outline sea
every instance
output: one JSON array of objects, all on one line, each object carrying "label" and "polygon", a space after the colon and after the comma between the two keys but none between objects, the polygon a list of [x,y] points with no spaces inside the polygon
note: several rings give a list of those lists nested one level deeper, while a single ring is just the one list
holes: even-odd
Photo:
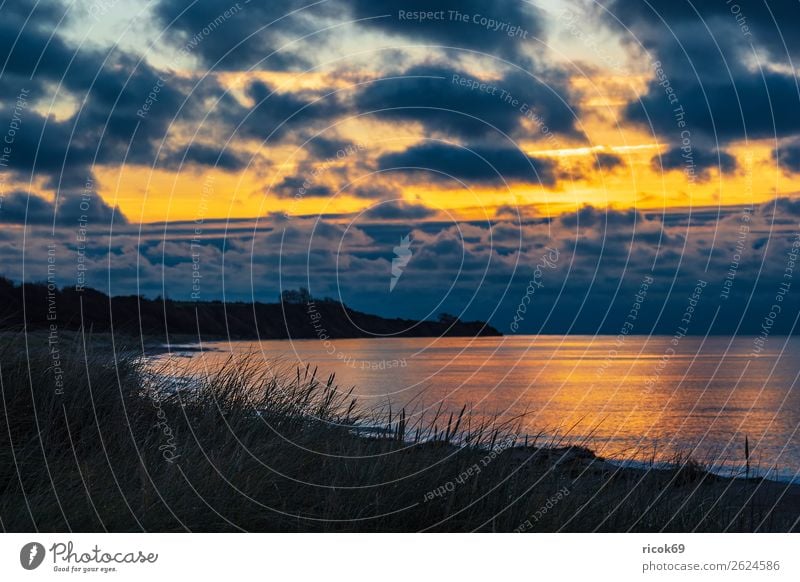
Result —
[{"label": "sea", "polygon": [[751,474],[800,483],[800,392],[797,387],[800,370],[800,338],[774,336],[760,343],[756,337],[582,336],[517,336],[465,338],[461,337],[210,342],[165,346],[164,352],[148,358],[148,366],[177,380],[218,369],[233,356],[254,358],[261,365],[278,370],[309,367],[325,380],[331,373],[340,389],[352,390],[362,410],[405,412],[409,423],[459,413],[466,404],[473,425],[483,421],[513,428],[520,441],[551,446],[580,445],[615,463],[654,467],[690,457],[717,474],[745,476],[746,466],[746,440]]}]

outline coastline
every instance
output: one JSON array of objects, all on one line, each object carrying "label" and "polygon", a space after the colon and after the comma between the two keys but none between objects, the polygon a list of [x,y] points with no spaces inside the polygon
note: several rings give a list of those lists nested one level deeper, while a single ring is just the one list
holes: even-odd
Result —
[{"label": "coastline", "polygon": [[16,284],[0,276],[0,322],[6,331],[47,330],[54,324],[63,331],[91,330],[95,333],[112,333],[127,336],[157,338],[168,343],[188,337],[205,341],[232,339],[240,340],[271,339],[335,339],[389,337],[459,337],[502,336],[499,331],[484,321],[463,321],[457,317],[442,312],[436,320],[417,320],[383,317],[358,311],[330,298],[317,299],[306,292],[284,292],[279,303],[202,301],[181,301],[164,298],[149,299],[141,296],[110,296],[89,287],[79,291],[70,287],[48,291],[47,284],[37,283]]},{"label": "coastline", "polygon": [[[6,531],[187,531],[349,531],[353,532],[462,531],[510,532],[667,531],[797,531],[800,514],[800,485],[762,479],[726,478],[709,473],[694,459],[677,457],[674,467],[642,469],[617,465],[580,446],[520,441],[517,424],[478,421],[467,414],[437,414],[430,419],[407,418],[405,410],[361,411],[352,395],[310,369],[266,369],[255,359],[237,358],[215,373],[198,376],[198,387],[178,391],[169,379],[146,373],[136,361],[119,356],[115,362],[95,345],[87,355],[80,344],[62,353],[63,389],[54,391],[46,350],[32,350],[29,360],[13,343],[3,342],[0,352],[7,415],[0,418],[0,449],[20,463],[15,471],[11,458],[0,465],[0,510]],[[383,427],[369,435],[364,427]],[[59,478],[52,484],[44,470]],[[200,510],[210,504],[216,511]]]}]

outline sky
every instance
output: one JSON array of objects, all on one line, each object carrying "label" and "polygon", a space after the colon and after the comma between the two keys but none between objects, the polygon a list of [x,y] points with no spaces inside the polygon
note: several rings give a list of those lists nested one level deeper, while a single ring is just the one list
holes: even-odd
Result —
[{"label": "sky", "polygon": [[[800,54],[798,2],[649,0],[564,1],[346,0],[252,2],[165,0],[0,1],[0,274],[17,281],[55,280],[59,286],[90,286],[108,293],[201,300],[274,301],[281,290],[305,286],[317,297],[333,297],[361,310],[388,316],[424,318],[446,311],[468,319],[485,319],[506,333],[566,332],[617,333],[650,276],[635,332],[673,333],[700,281],[704,306],[692,318],[692,333],[758,331],[785,283],[791,284],[799,225],[800,92],[793,60]],[[776,320],[774,330],[792,331],[798,301],[788,288],[789,308]]]}]

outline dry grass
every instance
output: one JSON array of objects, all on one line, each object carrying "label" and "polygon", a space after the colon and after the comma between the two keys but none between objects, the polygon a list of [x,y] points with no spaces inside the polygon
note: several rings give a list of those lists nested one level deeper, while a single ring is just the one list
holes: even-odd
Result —
[{"label": "dry grass", "polygon": [[787,531],[796,526],[799,505],[797,488],[771,482],[722,479],[712,475],[691,459],[682,459],[672,471],[625,470],[597,458],[585,448],[516,439],[517,424],[475,423],[466,408],[458,415],[437,413],[427,418],[390,410],[364,412],[348,392],[337,389],[333,378],[320,378],[314,369],[265,368],[258,359],[233,359],[218,372],[194,378],[192,390],[177,390],[169,374],[146,374],[134,358],[111,359],[108,348],[85,353],[81,343],[60,346],[65,393],[55,393],[52,359],[41,346],[26,354],[18,338],[0,346],[2,413],[0,417],[0,521],[4,531],[419,531],[693,531]]}]

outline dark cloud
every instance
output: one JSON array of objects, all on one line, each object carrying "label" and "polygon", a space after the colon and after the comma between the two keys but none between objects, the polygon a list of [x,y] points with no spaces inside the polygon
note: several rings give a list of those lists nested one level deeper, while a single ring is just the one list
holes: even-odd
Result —
[{"label": "dark cloud", "polygon": [[[175,128],[188,124],[209,136],[229,122],[236,125],[250,111],[230,96],[225,97],[224,89],[214,77],[208,77],[196,85],[193,80],[157,69],[139,58],[114,47],[104,51],[92,45],[73,46],[59,34],[69,20],[61,3],[22,0],[0,6],[0,52],[7,57],[0,79],[0,90],[8,96],[17,95],[24,89],[28,99],[8,159],[8,167],[23,182],[34,176],[44,178],[44,187],[52,191],[77,189],[93,176],[94,166],[128,164],[153,166],[162,143]],[[185,153],[188,164],[211,166],[233,171],[245,166],[246,158],[232,151],[217,151],[212,147],[194,144],[186,149],[167,153],[161,160],[170,168],[176,167]],[[45,116],[32,108],[36,104],[49,105],[51,100],[77,103],[77,110],[70,117]],[[307,103],[301,100],[287,103],[284,98],[277,114],[287,116]],[[14,100],[4,99],[0,106],[4,116],[13,114]],[[252,119],[264,129],[267,116],[257,107]],[[250,97],[262,98],[262,86],[250,86]],[[193,10],[202,11],[207,3],[185,3],[183,7],[194,5]],[[208,105],[220,99],[218,109],[209,112]],[[256,127],[244,126],[242,131],[258,134]],[[270,107],[281,100],[274,95]],[[308,121],[308,116],[300,115],[300,122]]]},{"label": "dark cloud", "polygon": [[[676,145],[680,143],[682,130],[688,130],[693,141],[707,149],[712,149],[737,140],[790,136],[800,132],[800,117],[793,114],[800,103],[800,94],[795,77],[785,70],[787,51],[782,45],[781,35],[787,40],[789,52],[797,51],[800,17],[800,4],[793,2],[772,3],[769,7],[763,2],[689,2],[685,0],[660,0],[648,3],[635,0],[611,0],[595,11],[608,25],[619,33],[624,44],[632,51],[647,50],[650,61],[648,65],[653,78],[640,102],[631,102],[625,110],[625,117],[655,131],[662,140]],[[683,109],[685,126],[678,126],[677,108]],[[776,24],[770,11],[775,6],[774,16],[783,18]],[[765,50],[771,62],[763,59]],[[672,91],[671,98],[666,94],[667,88]]]},{"label": "dark cloud", "polygon": [[785,171],[793,173],[800,173],[800,139],[797,139],[781,145],[773,152],[773,157]]},{"label": "dark cloud", "polygon": [[751,43],[767,50],[773,59],[786,60],[787,55],[800,55],[800,6],[791,0],[785,1],[765,2],[761,0],[745,0],[714,2],[701,2],[685,0],[650,0],[646,3],[635,0],[611,0],[602,3],[611,14],[611,18],[617,18],[629,26],[640,28],[654,25],[657,20],[662,20],[673,30],[687,24],[701,23],[709,28],[718,36],[722,36],[725,30],[735,34],[736,41],[743,45],[743,50],[747,50]]},{"label": "dark cloud", "polygon": [[687,152],[678,147],[674,147],[659,156],[654,156],[650,162],[654,171],[681,171],[690,172],[700,179],[708,179],[710,170],[715,169],[722,173],[727,174],[735,171],[738,166],[736,158],[727,152],[716,150],[706,150],[702,148],[695,147]]},{"label": "dark cloud", "polygon": [[[469,303],[471,318],[488,318],[496,310],[492,323],[506,333],[537,265],[549,247],[559,250],[555,268],[547,270],[535,297],[535,309],[529,309],[517,333],[619,333],[645,276],[654,276],[632,332],[675,334],[698,278],[708,283],[692,317],[690,333],[730,333],[741,323],[740,333],[758,333],[784,275],[788,250],[795,239],[800,200],[783,198],[754,207],[750,224],[752,236],[740,254],[739,267],[729,300],[719,297],[740,233],[740,212],[732,211],[715,223],[688,227],[689,213],[668,224],[655,215],[587,207],[546,221],[538,218],[463,222],[427,220],[432,210],[408,202],[380,204],[354,222],[342,222],[340,217],[262,217],[256,230],[251,223],[205,222],[203,231],[213,235],[202,249],[207,298],[221,297],[223,286],[227,300],[275,300],[278,275],[285,286],[309,286],[316,295],[341,296],[353,308],[389,316],[424,317],[430,308],[456,312]],[[162,225],[115,227],[113,239],[92,237],[87,252],[87,281],[103,288],[111,281],[113,293],[141,293],[153,297],[163,292],[165,284],[174,298],[188,298],[191,292],[191,223]],[[20,243],[21,229],[2,229],[10,244],[0,246],[6,276],[17,277],[24,253],[28,279],[41,279],[46,274],[45,245],[53,239],[48,228],[28,230],[25,247]],[[387,296],[394,247],[407,235],[413,242],[414,255],[392,297]],[[798,305],[788,301],[781,318],[775,322],[774,333],[790,333]],[[59,249],[74,243],[75,230],[68,228],[55,231]],[[50,211],[46,204],[34,202],[39,210]],[[69,285],[71,273],[63,271],[64,283]]]},{"label": "dark cloud", "polygon": [[342,157],[349,152],[357,150],[359,145],[341,139],[329,138],[319,135],[307,141],[304,146],[310,153],[313,156],[320,159],[332,159],[337,157]]},{"label": "dark cloud", "polygon": [[94,228],[99,228],[110,225],[112,221],[116,224],[127,224],[128,220],[118,207],[112,208],[94,193],[89,191],[85,197],[83,192],[64,193],[59,197],[57,205],[39,196],[21,191],[15,191],[4,197],[0,209],[0,223],[10,224],[47,225],[64,226],[78,228],[79,220]]},{"label": "dark cloud", "polygon": [[392,201],[379,204],[364,212],[364,216],[369,219],[380,220],[418,220],[431,217],[435,215],[435,211],[432,209],[423,205],[409,203],[402,201]]},{"label": "dark cloud", "polygon": [[330,15],[335,10],[332,2],[321,2],[309,7],[314,2],[291,0],[272,0],[268,2],[255,2],[224,0],[160,0],[155,7],[156,24],[167,31],[166,38],[177,50],[196,57],[205,65],[218,70],[243,70],[253,67],[273,70],[306,69],[310,62],[290,42],[298,37],[307,35],[319,29],[318,19]]},{"label": "dark cloud", "polygon": [[595,165],[599,168],[606,171],[610,171],[625,165],[623,158],[615,154],[604,152],[598,152],[594,157]]},{"label": "dark cloud", "polygon": [[281,198],[287,198],[328,197],[334,193],[328,186],[314,183],[311,179],[300,176],[288,176],[283,178],[280,182],[270,189],[270,193],[276,195]]},{"label": "dark cloud", "polygon": [[505,182],[520,182],[553,186],[555,182],[555,163],[550,160],[536,158],[526,155],[517,148],[482,146],[467,147],[440,143],[425,143],[410,148],[402,152],[382,155],[378,160],[379,168],[383,170],[398,170],[417,174],[422,173],[426,179],[434,179],[444,181],[460,180],[467,183],[474,182],[485,184],[501,185]]},{"label": "dark cloud", "polygon": [[194,143],[186,148],[170,152],[163,156],[159,161],[160,168],[176,169],[186,165],[198,165],[218,168],[228,171],[236,171],[248,166],[249,156],[235,152],[229,149],[221,149],[198,143]]},{"label": "dark cloud", "polygon": [[21,191],[15,191],[4,197],[0,206],[0,222],[7,224],[44,224],[53,222],[54,214],[54,209],[52,204],[40,197]]},{"label": "dark cloud", "polygon": [[345,190],[346,194],[359,198],[373,200],[381,200],[398,199],[402,197],[402,192],[396,185],[389,183],[380,183],[370,180],[369,184],[356,186]]},{"label": "dark cloud", "polygon": [[60,187],[81,186],[92,173],[91,167],[95,152],[87,135],[74,136],[73,124],[67,121],[58,121],[53,118],[46,118],[33,111],[27,111],[22,117],[19,130],[15,136],[9,156],[9,169],[22,175],[22,179],[36,174],[45,178],[45,187],[55,190]]},{"label": "dark cloud", "polygon": [[68,88],[87,86],[93,71],[91,64],[97,56],[96,51],[84,50],[78,52],[67,45],[54,31],[67,11],[67,6],[55,0],[46,0],[38,2],[33,0],[17,0],[13,2],[5,2],[0,5],[0,54],[4,55],[0,87],[6,95],[22,86],[28,88],[35,94],[40,93],[47,81],[62,81]]},{"label": "dark cloud", "polygon": [[[741,18],[745,18],[745,24],[753,30],[752,36],[755,43],[769,51],[771,57],[777,61],[786,62],[789,56],[795,58],[800,55],[800,7],[796,2],[788,1],[766,2],[750,0],[742,3]],[[731,11],[731,5],[726,6]]]},{"label": "dark cloud", "polygon": [[[170,32],[169,41],[177,49],[198,57],[204,65],[220,69],[242,69],[257,67],[273,70],[306,69],[312,62],[293,40],[304,37],[303,43],[311,42],[321,47],[341,34],[343,29],[323,30],[333,24],[355,20],[362,31],[382,33],[441,46],[483,52],[519,62],[531,63],[534,54],[541,51],[536,39],[543,37],[543,20],[541,12],[531,4],[514,0],[505,0],[488,5],[480,0],[410,0],[381,0],[377,2],[362,0],[333,0],[315,3],[291,0],[276,0],[268,3],[234,2],[227,0],[160,0],[155,7],[156,24]],[[444,18],[437,20],[417,19],[405,15],[420,11],[425,12],[444,11]],[[467,20],[450,18],[450,10],[466,15]]]},{"label": "dark cloud", "polygon": [[[123,163],[152,165],[160,142],[166,134],[183,100],[181,81],[176,80],[174,85],[167,84],[159,90],[159,99],[146,117],[139,117],[137,113],[158,81],[158,73],[145,65],[131,70],[129,58],[112,59],[104,65],[97,63],[96,80],[85,88],[80,109],[70,118],[63,120],[43,116],[31,110],[26,111],[22,117],[20,130],[15,137],[9,164],[10,169],[23,174],[37,174],[47,177],[46,187],[55,190],[62,187],[80,186],[92,174],[94,164],[118,164]],[[31,93],[28,97],[32,102],[44,96]],[[188,106],[184,113],[189,114],[192,109]]]},{"label": "dark cloud", "polygon": [[645,126],[651,126],[668,142],[680,143],[683,129],[676,124],[675,107],[682,107],[686,114],[686,127],[695,139],[707,147],[739,140],[789,136],[800,131],[800,117],[793,113],[800,104],[797,82],[791,76],[772,72],[742,74],[732,80],[714,82],[708,79],[673,81],[679,102],[670,103],[661,86],[653,82],[640,102],[631,102],[623,112],[628,119]]},{"label": "dark cloud", "polygon": [[[272,143],[290,137],[299,137],[303,133],[314,130],[315,125],[327,126],[335,118],[349,111],[348,105],[335,95],[324,96],[320,97],[312,93],[299,92],[291,93],[277,91],[272,87],[261,81],[254,81],[247,86],[246,91],[247,97],[255,103],[252,107],[247,107],[232,98],[225,99],[219,106],[216,112],[218,118],[242,136]],[[294,136],[295,131],[300,135]]]},{"label": "dark cloud", "polygon": [[[522,104],[528,105],[531,115],[535,113],[552,132],[572,137],[581,137],[582,133],[576,128],[577,108],[567,84],[568,79],[555,72],[543,79],[517,71],[506,73],[500,80],[486,80],[440,65],[425,64],[413,66],[368,85],[358,93],[355,99],[355,106],[359,113],[374,112],[374,116],[391,121],[420,122],[428,131],[469,139],[493,135],[499,131],[509,135],[532,134],[525,124],[526,112],[521,111]],[[487,90],[471,89],[467,82],[486,83]]]},{"label": "dark cloud", "polygon": [[600,226],[613,227],[633,227],[635,224],[660,223],[660,221],[654,218],[647,218],[639,212],[633,209],[627,210],[600,209],[593,206],[586,205],[574,212],[562,214],[557,220],[563,226],[571,229],[576,227],[587,228],[592,228]]},{"label": "dark cloud", "polygon": [[[348,0],[345,4],[356,18],[378,17],[363,23],[362,26],[376,29],[383,32],[439,45],[482,52],[518,61],[528,60],[537,47],[536,39],[544,36],[543,15],[533,4],[514,0],[501,0],[490,3],[479,0]],[[416,13],[437,12],[436,19],[418,19],[406,15]],[[490,19],[497,23],[487,28],[488,22],[482,19]],[[464,16],[454,19],[456,12]]]},{"label": "dark cloud", "polygon": [[[758,207],[758,212],[765,218],[770,221],[776,218],[780,219],[784,219],[788,217],[800,217],[800,198],[779,197],[771,201],[763,204]],[[788,220],[787,224],[797,225],[796,220]]]},{"label": "dark cloud", "polygon": [[[0,82],[0,88],[12,96],[22,87],[28,88],[31,102],[69,99],[79,107],[69,118],[46,117],[29,109],[25,114],[8,166],[24,180],[33,174],[45,178],[44,186],[52,191],[80,187],[93,173],[94,164],[132,164],[176,168],[183,158],[191,165],[215,166],[234,171],[245,166],[243,156],[200,144],[169,152],[156,161],[157,153],[174,128],[189,124],[203,131],[202,138],[224,139],[226,130],[248,139],[295,142],[316,129],[323,129],[341,116],[371,108],[393,107],[398,109],[376,115],[399,121],[418,120],[431,130],[463,137],[487,136],[494,130],[468,116],[480,117],[507,133],[525,133],[523,115],[514,107],[493,96],[480,97],[477,93],[446,81],[445,88],[398,83],[374,83],[351,98],[324,96],[317,91],[281,92],[258,80],[244,90],[253,107],[228,94],[213,76],[199,82],[158,69],[114,47],[105,52],[97,48],[73,47],[57,33],[65,9],[59,3],[24,0],[0,7],[0,47],[8,57]],[[265,7],[254,3],[202,2],[161,0],[154,8],[159,24],[169,24],[170,37],[178,46],[191,45],[193,54],[211,60],[260,26],[304,5],[296,2],[277,2]],[[542,82],[517,72],[506,74],[500,88],[528,103],[552,130],[576,136],[566,76],[551,72]],[[325,2],[279,21],[266,32],[257,33],[254,46],[245,45],[238,57],[263,55],[269,43],[310,27],[317,19],[343,15],[339,2]],[[533,26],[533,9],[509,2],[491,9],[509,20],[523,20]],[[338,139],[317,137],[307,145],[312,156],[329,158],[342,150]],[[436,74],[445,70],[422,66],[404,71],[410,75]],[[455,108],[459,113],[447,114],[424,107]],[[345,8],[359,14],[368,9],[363,3]],[[60,86],[61,95],[52,96],[53,86]],[[471,5],[458,5],[462,12]]]}]

